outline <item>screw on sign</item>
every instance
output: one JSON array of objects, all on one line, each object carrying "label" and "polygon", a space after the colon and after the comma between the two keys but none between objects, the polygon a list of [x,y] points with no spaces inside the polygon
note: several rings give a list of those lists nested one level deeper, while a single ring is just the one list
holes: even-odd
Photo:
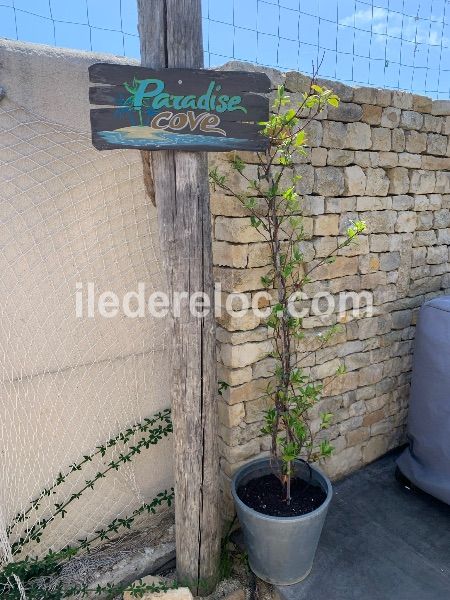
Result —
[{"label": "screw on sign", "polygon": [[144,150],[227,151],[235,149],[261,151],[267,147],[268,139],[261,135],[259,123],[268,119],[269,101],[265,94],[269,93],[270,83],[266,74],[258,73],[213,71],[201,69],[169,69],[153,70],[142,67],[102,63],[96,63],[89,68],[90,83],[101,84],[89,89],[90,104],[108,106],[91,110],[91,120],[93,143],[98,150],[118,148],[135,148]]}]

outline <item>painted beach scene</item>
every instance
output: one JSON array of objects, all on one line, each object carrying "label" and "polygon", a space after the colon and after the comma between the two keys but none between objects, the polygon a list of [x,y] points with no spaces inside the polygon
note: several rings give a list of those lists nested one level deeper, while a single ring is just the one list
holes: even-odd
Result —
[{"label": "painted beach scene", "polygon": [[184,133],[176,133],[165,130],[157,129],[148,126],[134,125],[136,126],[123,127],[113,131],[101,131],[97,133],[98,137],[110,144],[119,145],[126,147],[130,147],[143,148],[148,147],[152,149],[174,149],[187,147],[206,145],[210,147],[216,145],[218,149],[233,149],[242,144],[246,143],[245,139],[226,137],[216,137],[209,135],[204,135]]},{"label": "painted beach scene", "polygon": [[226,151],[234,149],[264,149],[267,141],[260,134],[260,126],[255,123],[254,98],[241,92],[236,94],[236,86],[225,85],[210,75],[208,80],[187,82],[185,77],[167,82],[160,77],[135,78],[124,82],[112,89],[98,88],[96,100],[101,96],[101,103],[113,105],[108,109],[94,109],[91,113],[94,145],[100,150],[114,147],[147,149],[151,150],[166,149],[189,149],[219,151]]}]

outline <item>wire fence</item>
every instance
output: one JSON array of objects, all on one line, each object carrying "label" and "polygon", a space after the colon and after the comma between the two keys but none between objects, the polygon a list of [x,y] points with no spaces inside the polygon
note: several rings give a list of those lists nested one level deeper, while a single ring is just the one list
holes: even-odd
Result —
[{"label": "wire fence", "polygon": [[[298,70],[310,75],[314,65],[321,63],[320,76],[354,84],[401,89],[438,98],[450,98],[450,0],[202,0],[205,61],[205,66],[214,67],[233,59],[246,61],[287,70]],[[122,55],[139,59],[136,0],[78,0],[72,3],[65,0],[0,0],[0,36],[14,39]]]}]

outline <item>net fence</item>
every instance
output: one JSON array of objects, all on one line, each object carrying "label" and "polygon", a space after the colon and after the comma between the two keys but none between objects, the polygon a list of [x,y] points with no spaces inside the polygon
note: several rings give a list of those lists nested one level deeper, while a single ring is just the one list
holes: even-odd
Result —
[{"label": "net fence", "polygon": [[[170,404],[164,374],[167,357],[164,320],[133,319],[120,314],[115,318],[87,317],[86,286],[95,281],[94,294],[111,291],[122,297],[145,281],[147,294],[164,288],[156,239],[156,212],[144,190],[140,155],[135,151],[99,153],[92,147],[90,135],[53,123],[22,108],[6,97],[0,102],[0,372],[0,565],[30,557],[38,557],[96,536],[115,519],[125,518],[171,484],[170,436],[115,468],[120,456],[146,436],[136,425]],[[131,431],[127,446],[116,435],[126,430]],[[77,313],[76,291],[85,293],[80,300],[83,314]],[[79,490],[85,490],[67,509],[61,510]],[[0,571],[0,598],[10,597],[4,588]],[[92,487],[89,482],[106,472]]]},{"label": "net fence", "polygon": [[[313,65],[321,64],[319,76],[354,84],[400,89],[443,99],[450,98],[450,0],[202,0],[205,59],[205,66],[214,67],[232,59],[254,62],[261,65],[311,74]],[[0,0],[0,36],[23,40],[139,58],[136,0],[81,0],[69,3],[64,0]]]}]

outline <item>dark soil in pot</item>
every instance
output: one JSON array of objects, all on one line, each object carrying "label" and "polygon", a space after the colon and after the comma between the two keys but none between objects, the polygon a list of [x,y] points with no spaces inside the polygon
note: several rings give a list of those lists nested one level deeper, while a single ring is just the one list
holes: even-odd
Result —
[{"label": "dark soil in pot", "polygon": [[285,488],[279,479],[273,474],[267,474],[250,480],[238,487],[237,492],[238,496],[247,506],[260,513],[271,516],[284,517],[293,517],[307,514],[317,509],[326,500],[327,494],[320,486],[310,483],[299,477],[292,478],[291,485],[291,503],[288,505],[285,499]]}]

